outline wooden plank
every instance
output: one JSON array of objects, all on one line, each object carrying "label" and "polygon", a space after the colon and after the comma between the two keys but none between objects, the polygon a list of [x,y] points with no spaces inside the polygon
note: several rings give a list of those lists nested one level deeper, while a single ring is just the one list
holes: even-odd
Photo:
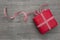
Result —
[{"label": "wooden plank", "polygon": [[[0,34],[0,40],[60,40],[60,25],[57,26],[57,27],[47,33],[48,34],[42,35],[40,34],[37,29],[33,22],[32,18],[34,17],[33,14],[29,15],[29,17],[27,23],[24,23],[23,20],[23,15],[19,15],[16,19],[12,20],[5,18],[3,12],[4,7],[7,7],[8,8],[8,12],[9,16],[11,16],[16,12],[22,10],[23,10],[27,12],[32,12],[34,10],[39,9],[40,5],[43,4],[48,3],[49,4],[49,8],[50,8],[54,16],[58,22],[58,24],[60,24],[60,17],[59,19],[60,15],[60,0],[0,0],[0,31],[1,29]],[[3,30],[3,31],[2,32],[2,30]]]}]

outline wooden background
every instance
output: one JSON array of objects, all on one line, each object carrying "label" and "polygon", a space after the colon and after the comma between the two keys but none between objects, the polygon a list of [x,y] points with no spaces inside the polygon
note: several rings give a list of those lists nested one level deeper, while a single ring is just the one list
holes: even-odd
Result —
[{"label": "wooden background", "polygon": [[[60,15],[60,0],[0,0],[0,40],[60,40],[60,17],[59,19]],[[17,19],[12,20],[5,18],[3,12],[4,7],[7,7],[8,9],[8,15],[11,16],[16,12],[22,10],[27,12],[31,12],[37,9],[39,9],[39,6],[42,4],[44,4],[47,3],[49,4],[49,8],[50,8],[57,21],[59,25],[55,28],[47,33],[48,34],[42,35],[40,34],[36,28],[36,27],[33,22],[32,19],[34,17],[33,14],[29,15],[29,17],[27,22],[26,24],[23,20],[23,15],[19,15],[19,16],[15,18]]]}]

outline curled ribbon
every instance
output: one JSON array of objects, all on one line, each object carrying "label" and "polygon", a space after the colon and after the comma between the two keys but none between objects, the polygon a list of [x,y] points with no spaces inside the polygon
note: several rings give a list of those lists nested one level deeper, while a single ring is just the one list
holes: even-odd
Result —
[{"label": "curled ribbon", "polygon": [[[22,11],[20,11],[16,13],[11,17],[8,16],[7,12],[7,8],[4,8],[4,16],[11,19],[15,19],[18,15],[22,13],[24,16],[24,21],[26,22],[28,18],[29,17],[27,16],[32,13],[28,13],[28,14],[26,12]],[[38,15],[40,14],[40,11],[42,11],[42,9],[44,6],[48,6],[48,4],[43,4],[43,6],[42,4],[40,8],[41,8],[41,10],[39,9],[40,10],[37,10],[33,11],[33,14]]]},{"label": "curled ribbon", "polygon": [[24,16],[24,21],[26,22],[28,18],[26,12],[20,11],[16,13],[11,17],[8,16],[7,12],[7,8],[4,8],[4,16],[11,19],[15,19],[19,14],[23,14]]}]

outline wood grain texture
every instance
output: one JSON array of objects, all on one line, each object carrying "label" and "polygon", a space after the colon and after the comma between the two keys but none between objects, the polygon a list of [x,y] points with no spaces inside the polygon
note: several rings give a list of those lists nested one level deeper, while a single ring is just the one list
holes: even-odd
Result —
[{"label": "wood grain texture", "polygon": [[0,40],[60,40],[60,25],[58,25],[58,26],[50,31],[46,34],[45,35],[41,35],[38,31],[35,25],[34,24],[32,18],[35,16],[33,14],[29,15],[29,17],[27,22],[26,24],[23,20],[23,15],[19,15],[19,16],[15,18],[17,19],[12,20],[5,18],[3,12],[4,7],[7,7],[8,9],[8,15],[10,16],[14,15],[15,12],[22,10],[27,12],[31,12],[37,9],[39,9],[40,5],[43,4],[48,3],[49,4],[49,8],[50,8],[54,16],[58,23],[59,24],[60,24],[60,0],[0,0]]}]

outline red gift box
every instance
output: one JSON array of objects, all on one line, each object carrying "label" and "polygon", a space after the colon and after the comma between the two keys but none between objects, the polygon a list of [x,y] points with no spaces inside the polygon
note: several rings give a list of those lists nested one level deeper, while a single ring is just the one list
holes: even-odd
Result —
[{"label": "red gift box", "polygon": [[40,15],[35,16],[33,19],[33,20],[37,27],[40,33],[43,34],[47,33],[47,32],[57,26],[58,23],[57,22],[51,12],[50,9],[45,9],[40,13],[38,14]]}]

